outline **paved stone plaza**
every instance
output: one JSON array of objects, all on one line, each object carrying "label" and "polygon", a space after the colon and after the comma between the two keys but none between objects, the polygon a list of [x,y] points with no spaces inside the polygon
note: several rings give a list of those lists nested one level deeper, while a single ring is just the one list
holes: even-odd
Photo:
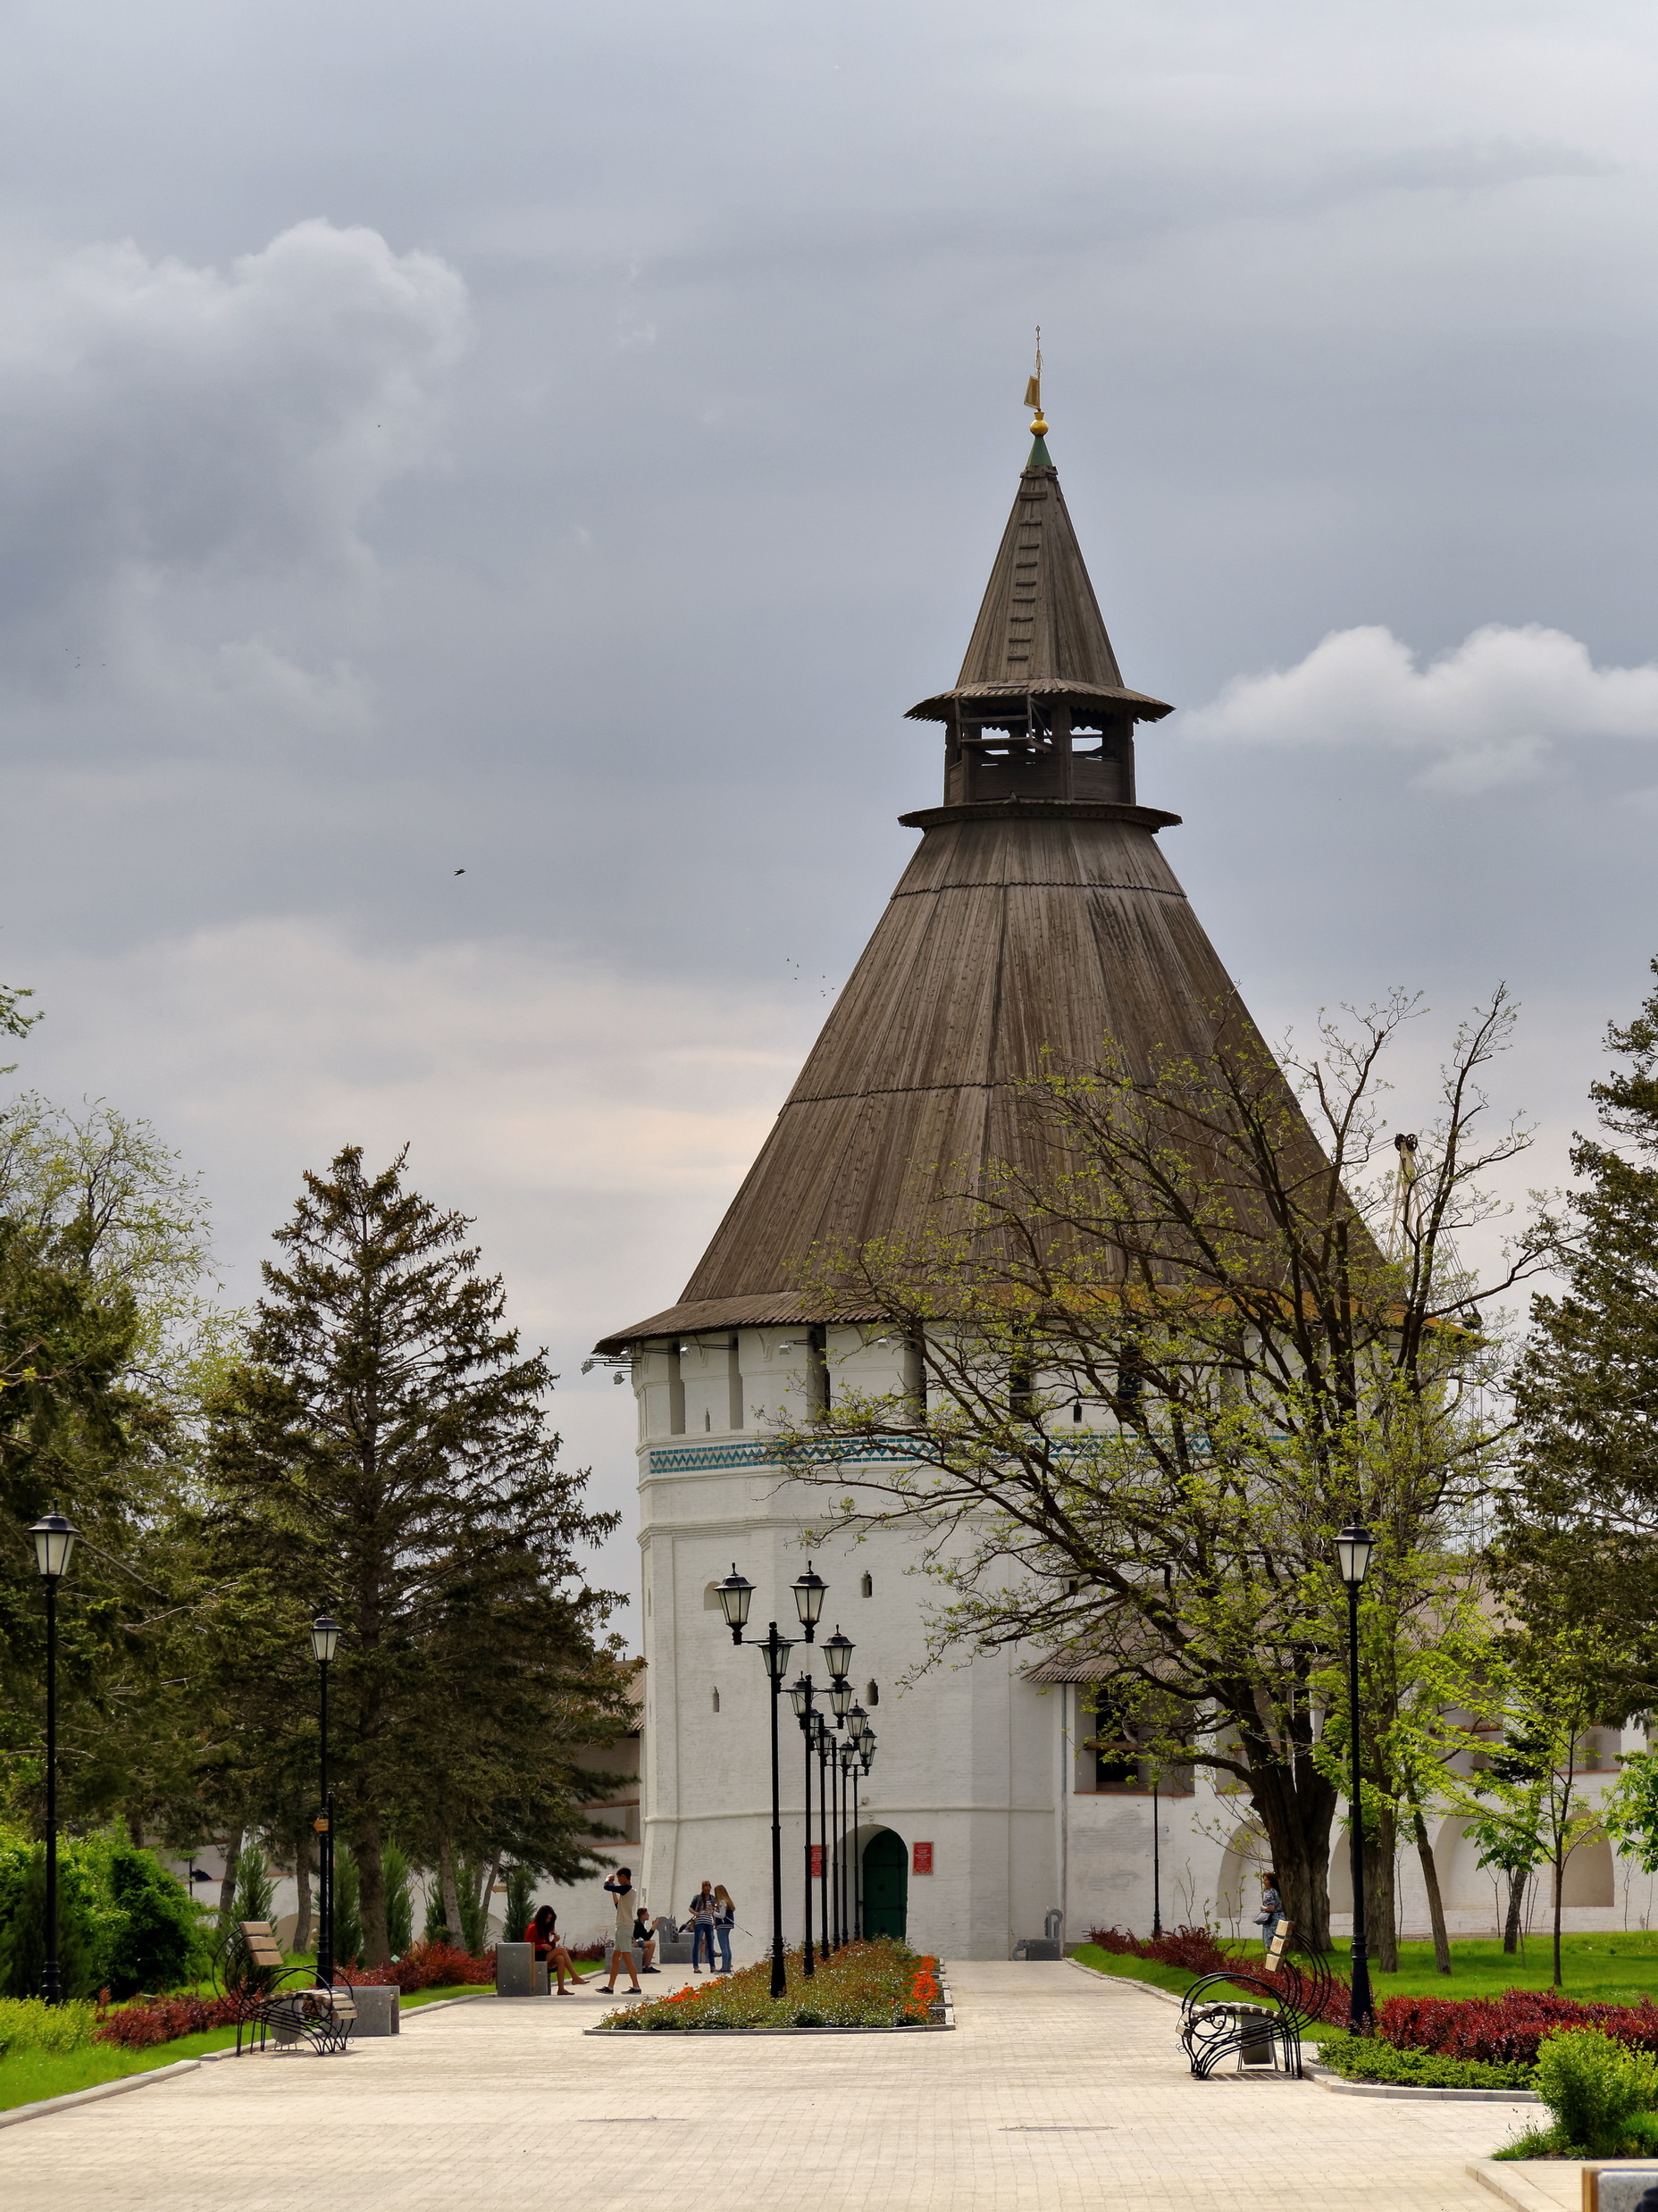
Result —
[{"label": "paved stone plaza", "polygon": [[833,2212],[1098,2212],[1098,2208],[1283,2208],[1285,2212],[1495,2212],[1497,2202],[1463,2168],[1509,2137],[1536,2107],[1363,2099],[1281,2080],[1191,2081],[1177,2047],[1173,2006],[1066,1964],[973,1964],[950,1967],[959,2031],[908,2036],[582,2038],[606,2007],[599,1998],[471,2002],[406,2018],[399,2039],[365,2043],[337,2059],[293,2055],[216,2064],[165,2082],[0,2131],[0,2205],[23,2212],[285,2212],[315,2200],[335,2212],[681,2212],[685,2204]]}]

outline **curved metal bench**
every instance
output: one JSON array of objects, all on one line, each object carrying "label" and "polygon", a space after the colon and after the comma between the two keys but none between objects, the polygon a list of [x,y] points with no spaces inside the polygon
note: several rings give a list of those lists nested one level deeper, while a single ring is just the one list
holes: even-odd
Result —
[{"label": "curved metal bench", "polygon": [[1186,1994],[1181,2007],[1180,2039],[1196,2079],[1207,2079],[1227,2057],[1235,2054],[1239,2070],[1256,2065],[1302,2079],[1302,2035],[1305,2028],[1322,2016],[1334,1984],[1321,1956],[1313,1955],[1305,1967],[1287,1957],[1293,1924],[1281,1921],[1258,1974],[1243,1966],[1203,1976]]},{"label": "curved metal bench", "polygon": [[264,2049],[270,2039],[280,2048],[297,2048],[303,2044],[321,2054],[341,2051],[356,2023],[356,2007],[349,1984],[281,1987],[284,1976],[308,1973],[308,1969],[288,1966],[270,1923],[251,1922],[237,1924],[252,1972],[244,1979],[232,1982],[227,1971],[222,1982],[223,1994],[236,2008],[237,2054],[241,2055],[246,2033],[248,2049]]}]

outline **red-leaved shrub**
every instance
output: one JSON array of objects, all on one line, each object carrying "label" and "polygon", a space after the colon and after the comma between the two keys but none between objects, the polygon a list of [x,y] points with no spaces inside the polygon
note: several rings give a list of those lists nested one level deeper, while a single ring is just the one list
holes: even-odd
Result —
[{"label": "red-leaved shrub", "polygon": [[1579,2001],[1553,1991],[1511,1989],[1496,1998],[1456,1999],[1398,1997],[1386,1999],[1377,2010],[1377,2035],[1397,2048],[1427,2050],[1452,2057],[1493,2063],[1534,2064],[1541,2040],[1561,2028],[1594,2027],[1637,2049],[1658,2053],[1658,2007],[1649,1998],[1634,2007]]},{"label": "red-leaved shrub", "polygon": [[234,2024],[239,2010],[233,1999],[180,1996],[126,2006],[108,2013],[94,2031],[94,2040],[131,2049],[147,2049],[208,2029]]},{"label": "red-leaved shrub", "polygon": [[405,1994],[433,1987],[464,1985],[493,1985],[496,1973],[496,1953],[493,1948],[475,1957],[458,1947],[440,1942],[417,1942],[398,1960],[384,1966],[364,1969],[353,1965],[340,1970],[339,1978],[356,1986],[397,1986]]},{"label": "red-leaved shrub", "polygon": [[1154,1938],[1141,1939],[1117,1928],[1090,1930],[1089,1940],[1111,1954],[1142,1957],[1195,1973],[1226,1971],[1238,1963],[1218,1941],[1211,1930],[1185,1925]]},{"label": "red-leaved shrub", "polygon": [[[1300,2003],[1306,1992],[1294,1965],[1267,1973],[1261,1955],[1252,1950],[1241,1955],[1226,1949],[1209,1929],[1185,1926],[1155,1938],[1141,1939],[1118,1928],[1090,1930],[1090,1940],[1109,1953],[1155,1961],[1194,1974],[1233,1973],[1269,1983],[1285,1998]],[[1339,2023],[1347,2021],[1350,2003],[1348,1984],[1334,1977],[1324,2006],[1310,2015]]]}]

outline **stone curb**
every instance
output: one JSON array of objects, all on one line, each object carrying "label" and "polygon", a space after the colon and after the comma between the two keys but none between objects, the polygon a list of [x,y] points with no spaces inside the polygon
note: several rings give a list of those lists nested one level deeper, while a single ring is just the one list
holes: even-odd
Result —
[{"label": "stone curb", "polygon": [[1094,1979],[1111,1985],[1126,1987],[1154,1997],[1178,2008],[1184,2001],[1180,1996],[1158,1985],[1149,1984],[1127,1975],[1104,1973],[1068,1954],[1066,1962]]},{"label": "stone curb", "polygon": [[[1539,2190],[1518,2167],[1518,2163],[1481,2159],[1468,2162],[1463,2170],[1480,2185],[1517,2212],[1562,2212],[1558,2199]],[[1561,2170],[1581,2174],[1581,2168],[1562,2160]]]},{"label": "stone curb", "polygon": [[1349,2082],[1329,2068],[1308,2065],[1305,2073],[1322,2089],[1330,2093],[1406,2099],[1473,2101],[1537,2105],[1541,2100],[1537,2091],[1520,2090],[1434,2088],[1418,2085]]},{"label": "stone curb", "polygon": [[0,2127],[31,2120],[146,2086],[198,2068],[203,2061],[197,2057],[175,2062],[106,2082],[0,2112]]}]

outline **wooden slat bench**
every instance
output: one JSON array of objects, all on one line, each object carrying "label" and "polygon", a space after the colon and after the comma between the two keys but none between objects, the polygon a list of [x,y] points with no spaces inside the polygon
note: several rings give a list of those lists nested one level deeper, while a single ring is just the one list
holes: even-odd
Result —
[{"label": "wooden slat bench", "polygon": [[342,2050],[356,2023],[356,2007],[348,1984],[280,1987],[281,1977],[309,1971],[289,1966],[270,1923],[250,1922],[238,1923],[242,1941],[259,1982],[226,1991],[237,2005],[237,2052],[241,2055],[245,2031],[249,2049],[264,2048],[269,2037],[280,2047],[297,2047],[302,2041],[320,2054]]}]

